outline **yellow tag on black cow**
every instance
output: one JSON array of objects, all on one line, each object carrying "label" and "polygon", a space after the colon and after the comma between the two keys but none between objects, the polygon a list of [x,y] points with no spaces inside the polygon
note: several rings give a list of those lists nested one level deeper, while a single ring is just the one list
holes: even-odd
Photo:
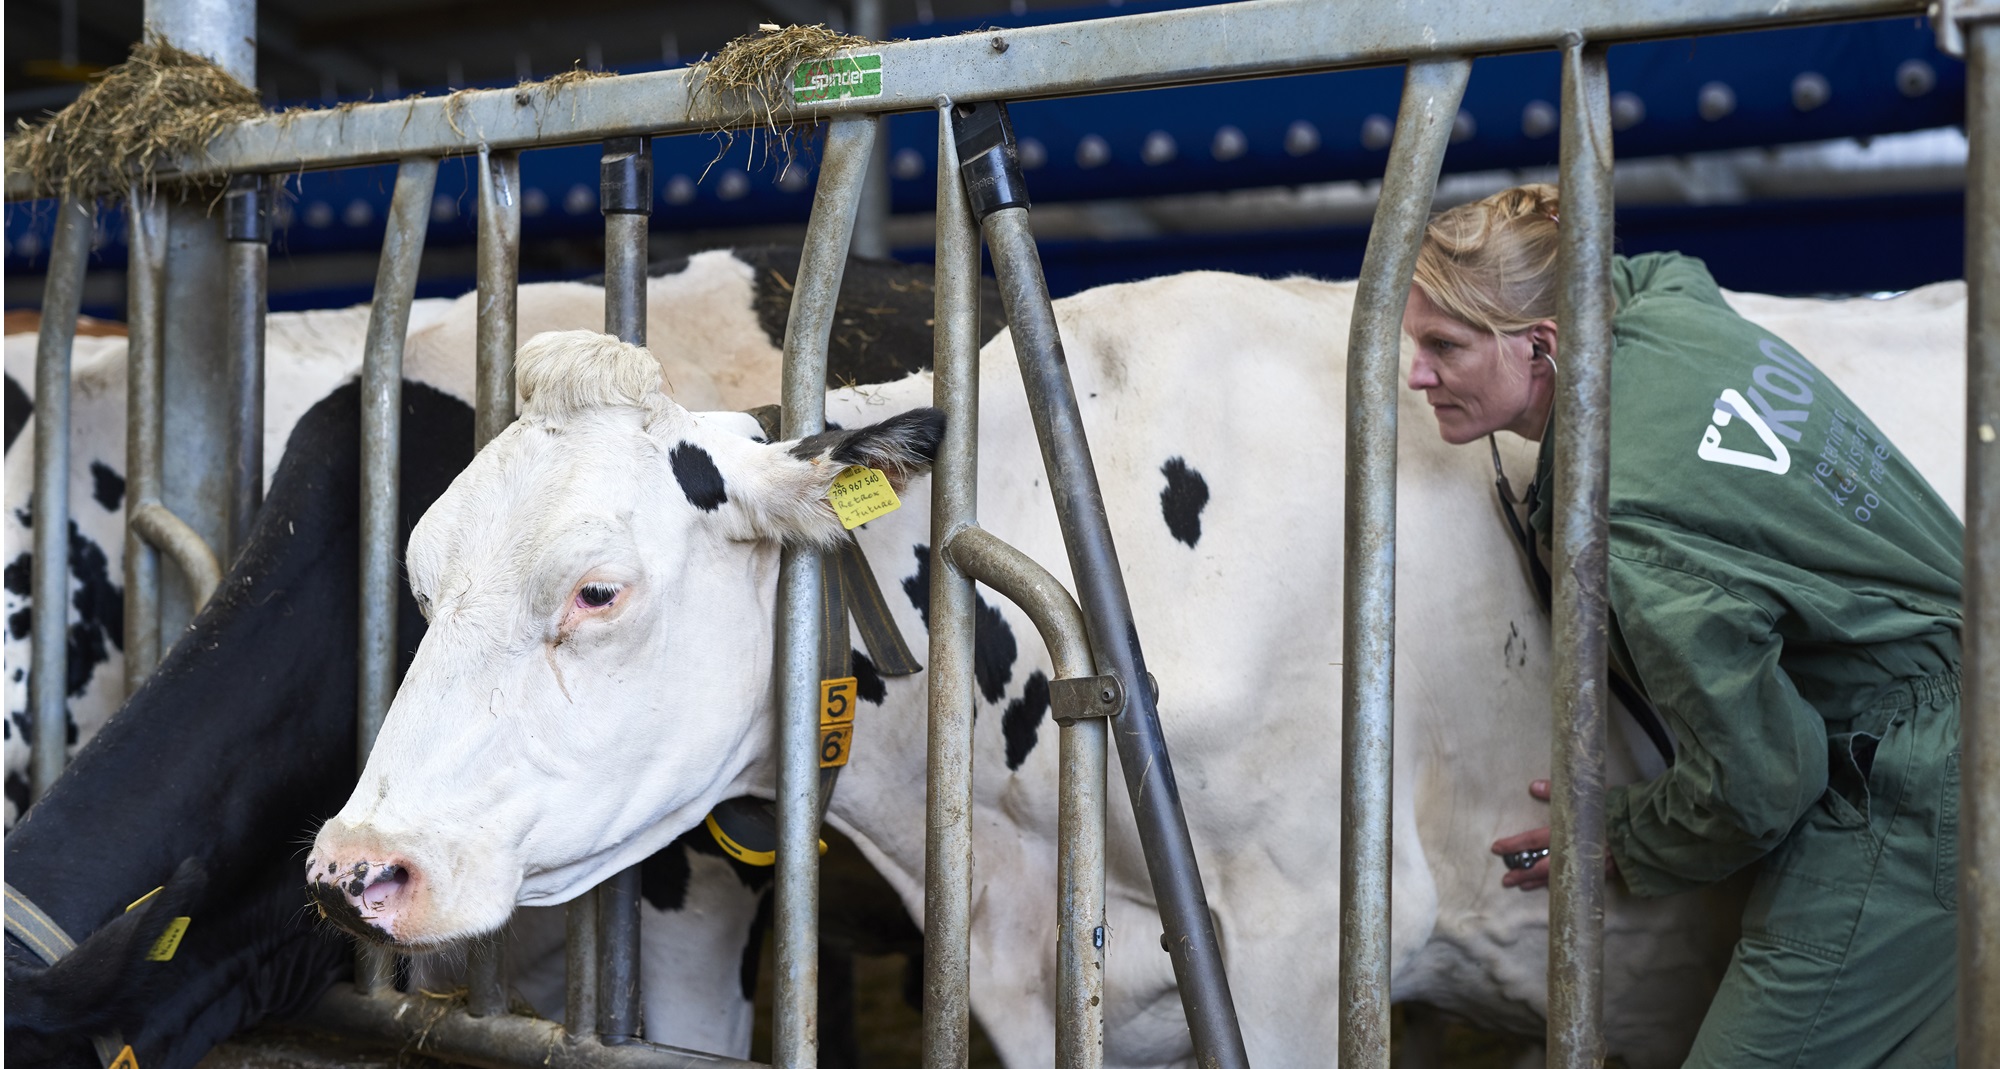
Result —
[{"label": "yellow tag on black cow", "polygon": [[859,466],[849,466],[836,477],[828,493],[827,499],[845,528],[849,530],[900,508],[900,502],[885,474],[881,470]]},{"label": "yellow tag on black cow", "polygon": [[822,681],[820,768],[844,766],[848,761],[857,688],[857,682],[854,676]]},{"label": "yellow tag on black cow", "polygon": [[191,922],[191,917],[182,916],[173,918],[147,954],[147,961],[163,962],[171,960],[175,954]]},{"label": "yellow tag on black cow", "polygon": [[129,1045],[125,1045],[111,1064],[109,1069],[138,1069],[138,1064],[133,1048]]}]

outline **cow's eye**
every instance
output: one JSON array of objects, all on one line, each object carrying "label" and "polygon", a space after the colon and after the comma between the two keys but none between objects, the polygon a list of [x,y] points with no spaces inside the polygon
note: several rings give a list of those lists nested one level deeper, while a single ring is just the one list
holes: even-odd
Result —
[{"label": "cow's eye", "polygon": [[614,601],[619,591],[619,587],[604,583],[587,583],[577,593],[577,604],[587,608],[601,608],[608,605]]}]

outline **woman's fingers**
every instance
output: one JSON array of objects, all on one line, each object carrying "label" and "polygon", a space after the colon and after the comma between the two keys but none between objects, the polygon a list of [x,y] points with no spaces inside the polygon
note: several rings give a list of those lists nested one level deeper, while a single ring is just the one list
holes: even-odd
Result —
[{"label": "woman's fingers", "polygon": [[1503,887],[1517,888],[1523,891],[1530,891],[1544,888],[1548,885],[1550,876],[1549,861],[1545,856],[1529,868],[1521,870],[1510,870],[1501,879]]},{"label": "woman's fingers", "polygon": [[1495,841],[1492,846],[1492,852],[1498,855],[1504,855],[1527,850],[1546,850],[1550,844],[1550,830],[1546,827],[1539,828]]}]

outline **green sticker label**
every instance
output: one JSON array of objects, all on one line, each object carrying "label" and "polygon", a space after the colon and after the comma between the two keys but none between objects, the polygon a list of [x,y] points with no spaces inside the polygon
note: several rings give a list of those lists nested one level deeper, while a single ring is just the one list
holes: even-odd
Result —
[{"label": "green sticker label", "polygon": [[794,74],[794,103],[799,104],[814,104],[842,98],[866,98],[882,96],[882,58],[880,54],[864,54],[811,61],[800,65]]}]

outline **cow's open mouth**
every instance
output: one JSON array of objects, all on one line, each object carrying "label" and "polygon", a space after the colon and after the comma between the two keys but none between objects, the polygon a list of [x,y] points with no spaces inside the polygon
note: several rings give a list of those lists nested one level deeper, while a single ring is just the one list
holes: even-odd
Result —
[{"label": "cow's open mouth", "polygon": [[321,916],[345,931],[374,943],[390,946],[402,946],[392,934],[370,921],[353,902],[340,886],[322,881],[316,880],[309,887]]}]

